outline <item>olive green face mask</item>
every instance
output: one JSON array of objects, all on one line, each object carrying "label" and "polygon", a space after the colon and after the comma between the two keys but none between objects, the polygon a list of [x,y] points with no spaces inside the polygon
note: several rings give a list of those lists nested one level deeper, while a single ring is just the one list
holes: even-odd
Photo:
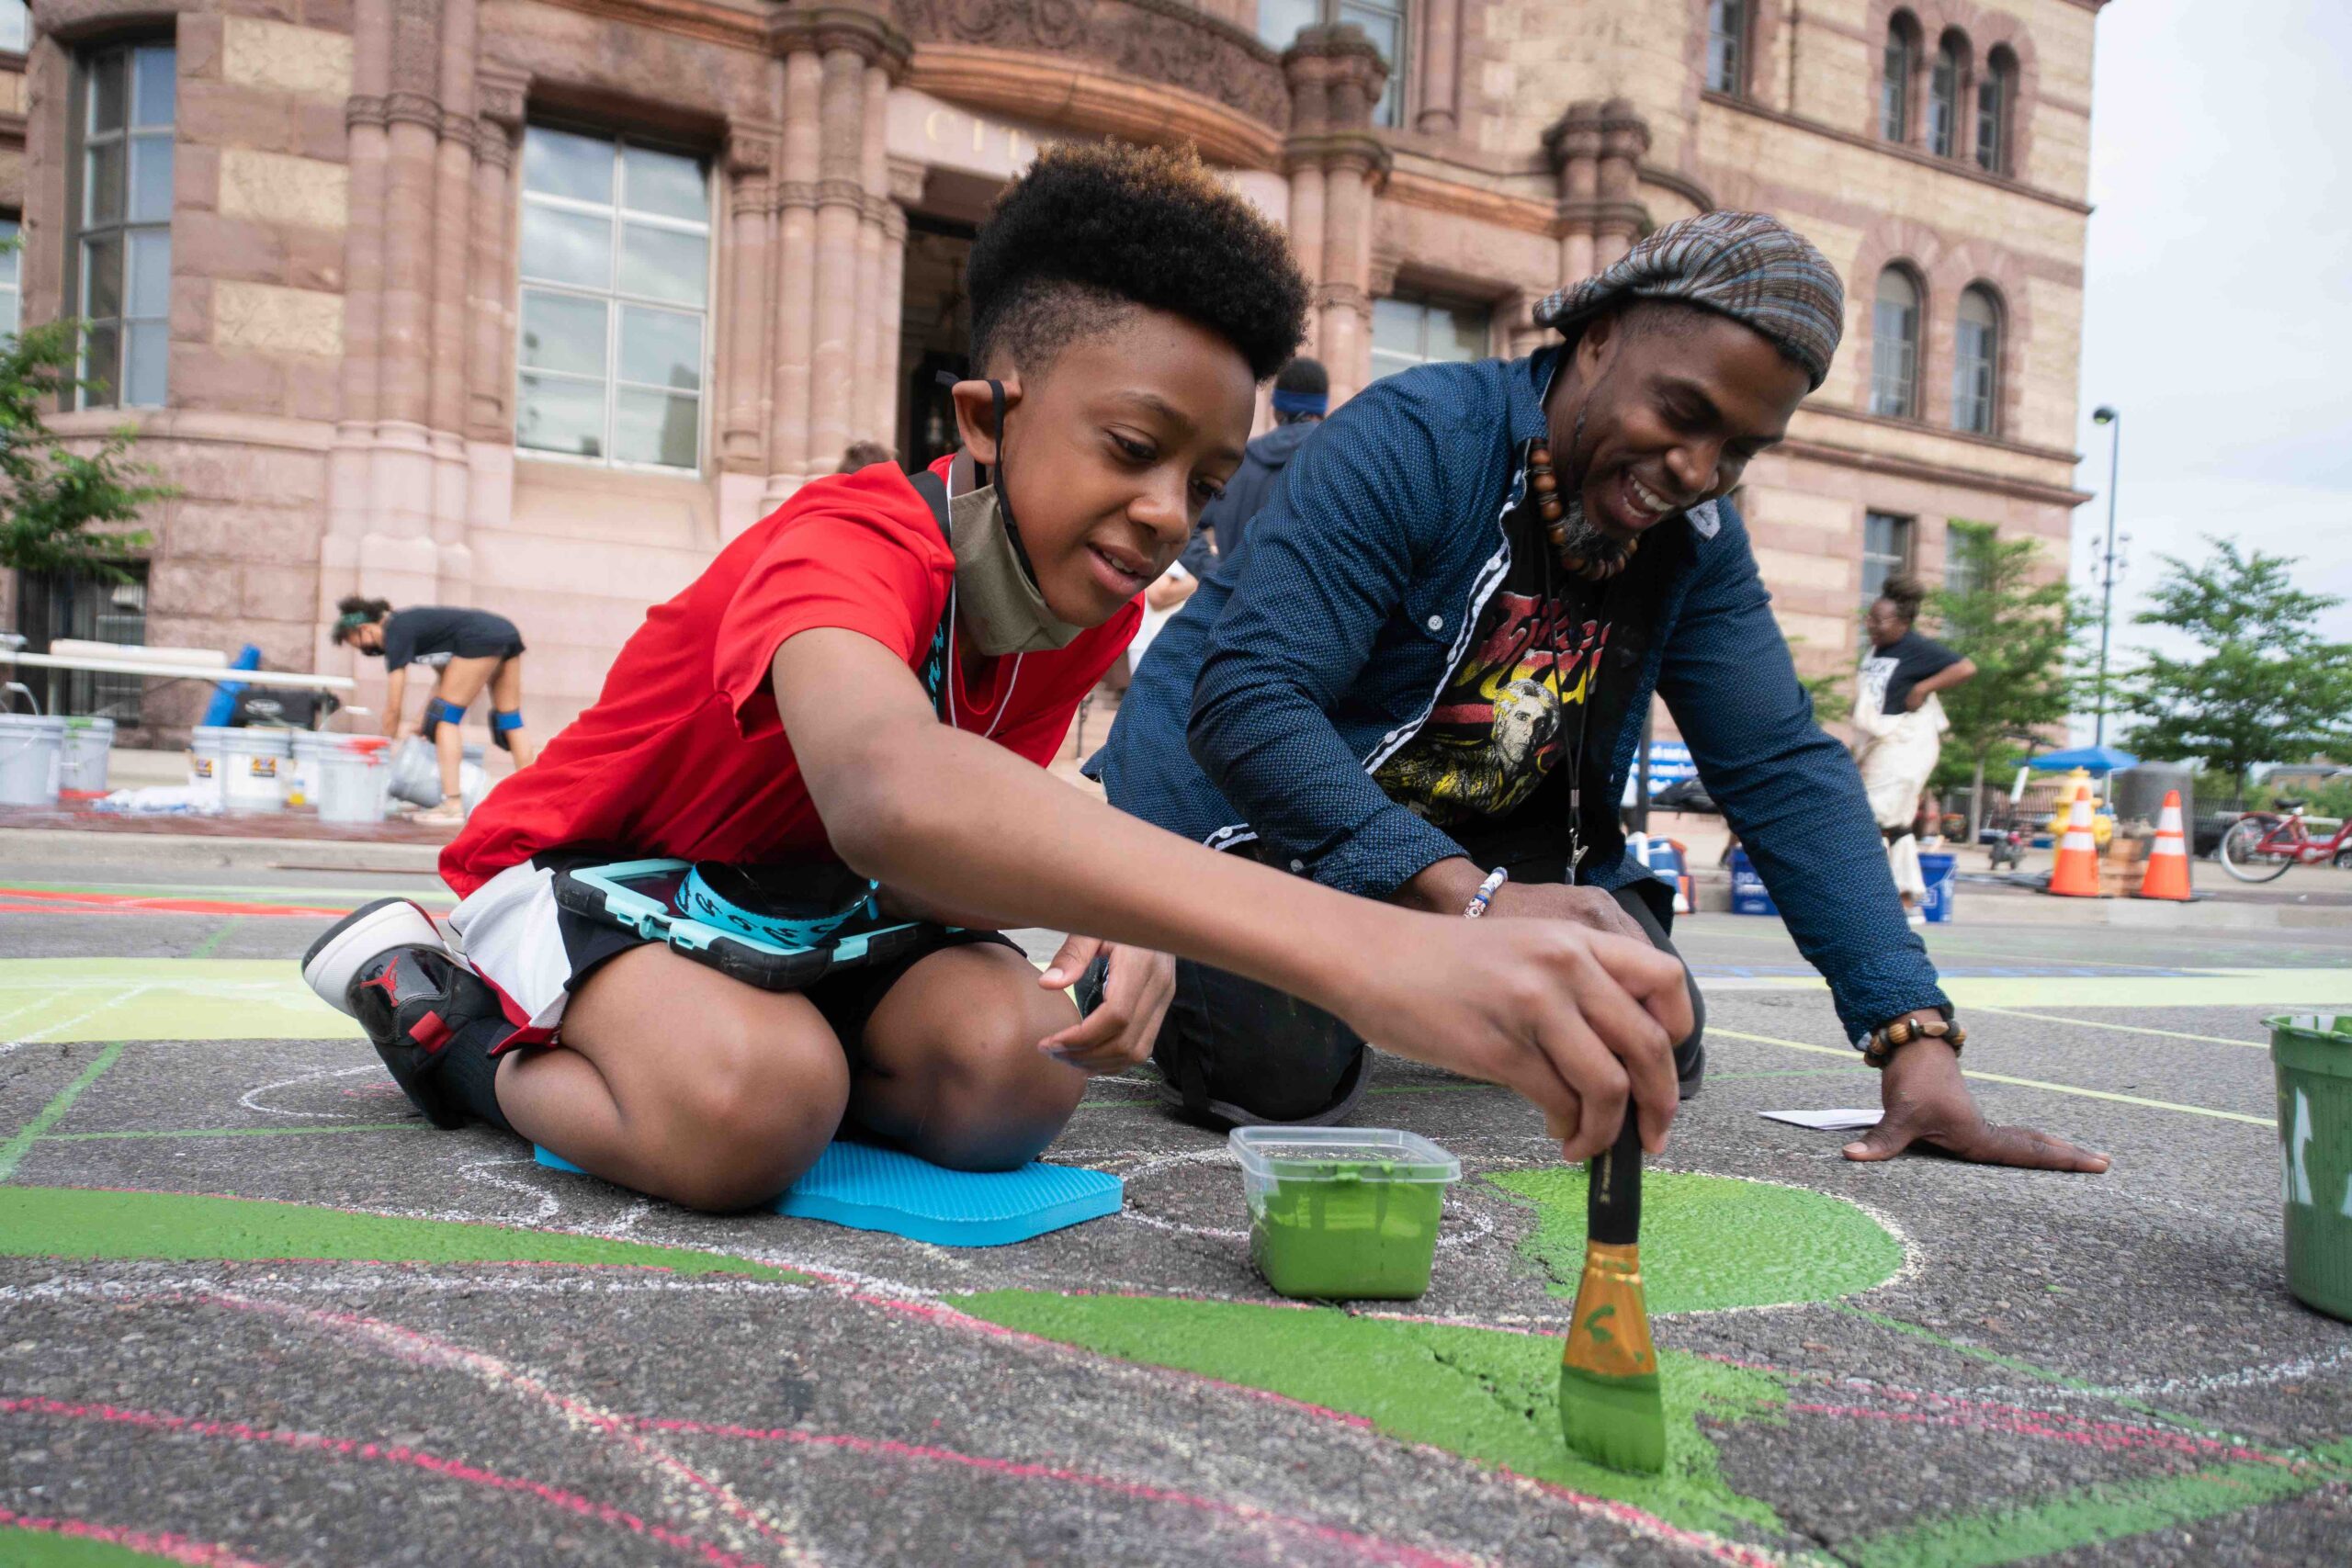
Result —
[{"label": "olive green face mask", "polygon": [[995,486],[989,484],[952,498],[950,504],[950,536],[956,563],[956,587],[961,615],[976,637],[982,653],[989,657],[1064,649],[1087,628],[1060,621],[1046,604],[1015,548]]}]

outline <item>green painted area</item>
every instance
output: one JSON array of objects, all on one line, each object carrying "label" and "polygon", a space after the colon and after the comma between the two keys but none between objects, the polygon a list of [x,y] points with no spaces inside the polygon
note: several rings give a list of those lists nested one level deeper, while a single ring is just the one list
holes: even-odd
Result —
[{"label": "green painted area", "polygon": [[[1653,1314],[1831,1301],[1883,1284],[1902,1268],[1904,1247],[1883,1225],[1849,1201],[1815,1191],[1724,1177],[1649,1169],[1642,1183],[1642,1248],[1645,1295]],[[1552,1295],[1572,1299],[1583,1269],[1586,1242],[1586,1168],[1541,1168],[1491,1175],[1486,1179],[1535,1206],[1537,1227],[1520,1250],[1549,1278]]]},{"label": "green painted area", "polygon": [[718,1274],[800,1282],[802,1275],[724,1254],[489,1224],[374,1215],[309,1204],[189,1194],[25,1186],[0,1188],[0,1255],[77,1258],[134,1258],[178,1261],[291,1259],[436,1263],[534,1263],[647,1267],[695,1275]]},{"label": "green painted area", "polygon": [[1333,1309],[1123,1296],[1068,1296],[1010,1290],[952,1299],[962,1311],[1001,1325],[1126,1359],[1230,1382],[1363,1417],[1385,1433],[1589,1495],[1625,1501],[1685,1528],[1745,1534],[1781,1529],[1770,1506],[1735,1492],[1720,1474],[1717,1453],[1698,1421],[1776,1420],[1786,1388],[1777,1378],[1669,1350],[1660,1351],[1667,1427],[1667,1469],[1661,1476],[1635,1476],[1606,1469],[1573,1455],[1562,1438],[1558,1404],[1560,1341],[1551,1337],[1357,1316]]},{"label": "green painted area", "polygon": [[107,1044],[88,1066],[0,1147],[0,1182],[7,1181],[35,1142],[47,1133],[87,1088],[114,1065],[124,1049],[119,1042]]},{"label": "green painted area", "polygon": [[46,958],[0,960],[0,1039],[63,1042],[102,1040],[364,1039],[358,1024],[318,999],[302,983],[296,964],[283,960]]},{"label": "green painted area", "polygon": [[102,1540],[62,1535],[53,1531],[0,1526],[0,1562],[14,1568],[147,1568],[170,1559],[144,1553]]},{"label": "green painted area", "polygon": [[2306,1494],[2346,1480],[2352,1442],[2338,1442],[2314,1455],[2317,1462],[2290,1466],[2245,1462],[2208,1467],[2188,1472],[2094,1484],[2050,1496],[1939,1517],[1835,1546],[1838,1558],[1859,1568],[1984,1568],[2186,1524]]}]

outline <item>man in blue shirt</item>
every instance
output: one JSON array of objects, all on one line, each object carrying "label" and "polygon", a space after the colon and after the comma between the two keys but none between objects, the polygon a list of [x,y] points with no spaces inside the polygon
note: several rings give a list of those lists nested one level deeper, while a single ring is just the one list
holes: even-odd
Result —
[{"label": "man in blue shirt", "polygon": [[[1865,795],[1847,752],[1815,726],[1728,493],[1825,377],[1842,326],[1842,288],[1817,250],[1769,217],[1717,211],[1660,229],[1604,273],[1549,298],[1535,315],[1568,340],[1521,361],[1428,366],[1376,382],[1344,406],[1301,448],[1250,531],[1248,558],[1213,577],[1161,635],[1090,770],[1118,807],[1187,836],[1359,894],[1444,913],[1566,919],[1668,944],[1667,889],[1628,859],[1616,809],[1653,692],[1665,697],[1706,784],[1760,870],[1803,952],[1825,975],[1849,1037],[1883,1073],[1884,1120],[1847,1155],[1881,1160],[1921,1141],[1968,1159],[2096,1173],[2108,1160],[2040,1132],[1986,1125],[1957,1066],[1963,1033],[1897,900]],[[1195,1116],[1230,1122],[1340,1121],[1363,1089],[1363,1041],[1325,1012],[1226,973],[1180,962],[1177,994],[1155,1053],[1173,1095]],[[1677,1053],[1683,1094],[1696,1091],[1704,1056],[1698,1033]]]}]

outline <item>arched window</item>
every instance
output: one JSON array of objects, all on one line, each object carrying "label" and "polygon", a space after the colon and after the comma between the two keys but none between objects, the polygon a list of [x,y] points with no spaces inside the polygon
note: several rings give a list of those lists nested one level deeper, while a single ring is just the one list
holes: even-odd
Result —
[{"label": "arched window", "polygon": [[1954,429],[1986,435],[1994,433],[2000,341],[2000,314],[1997,303],[1988,289],[1973,286],[1962,292],[1958,308],[1952,392]]},{"label": "arched window", "polygon": [[1930,73],[1927,124],[1927,149],[1936,156],[1951,158],[1957,152],[1962,85],[1965,71],[1964,42],[1958,34],[1947,33],[1939,45]]},{"label": "arched window", "polygon": [[1713,91],[1736,95],[1744,91],[1747,69],[1748,0],[1710,0],[1708,18],[1707,86]]},{"label": "arched window", "polygon": [[1883,54],[1880,103],[1880,133],[1883,139],[1900,143],[1908,140],[1912,118],[1911,87],[1919,55],[1919,30],[1917,22],[1907,12],[1898,12],[1891,19]]},{"label": "arched window", "polygon": [[2005,47],[1997,47],[1989,53],[1976,90],[1975,160],[1982,169],[1998,175],[2007,175],[2010,157],[2010,123],[2018,71],[2016,57]]},{"label": "arched window", "polygon": [[1902,418],[1915,417],[1917,406],[1917,371],[1921,295],[1917,284],[1903,267],[1890,265],[1879,276],[1873,303],[1871,412]]}]

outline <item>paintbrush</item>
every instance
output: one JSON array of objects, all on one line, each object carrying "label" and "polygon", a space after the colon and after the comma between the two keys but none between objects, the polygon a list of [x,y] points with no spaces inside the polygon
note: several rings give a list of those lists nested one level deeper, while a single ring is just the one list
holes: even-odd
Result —
[{"label": "paintbrush", "polygon": [[1641,1145],[1634,1110],[1630,1104],[1615,1145],[1589,1162],[1588,1249],[1563,1357],[1559,1404],[1564,1433],[1570,1450],[1604,1466],[1622,1471],[1659,1472],[1665,1466],[1665,1425],[1657,1357],[1651,1339],[1637,1248],[1640,1213]]}]

